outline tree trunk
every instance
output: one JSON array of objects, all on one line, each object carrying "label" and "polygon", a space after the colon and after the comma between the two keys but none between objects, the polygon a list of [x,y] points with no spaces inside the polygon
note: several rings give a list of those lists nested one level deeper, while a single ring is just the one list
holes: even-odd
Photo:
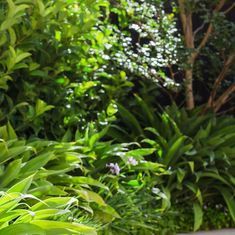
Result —
[{"label": "tree trunk", "polygon": [[185,92],[186,104],[186,108],[190,110],[194,108],[195,104],[194,103],[193,82],[193,68],[195,60],[194,58],[195,56],[195,52],[194,37],[192,23],[192,14],[190,13],[189,12],[186,16],[186,20],[184,34],[186,48],[189,50],[191,50],[189,53],[187,61],[187,67],[185,70],[185,83],[184,81],[185,87]]},{"label": "tree trunk", "polygon": [[185,0],[178,0],[180,10],[180,14],[181,20],[184,36],[185,45],[187,49],[188,49],[190,54],[188,56],[187,63],[185,71],[184,85],[185,91],[186,108],[190,110],[194,108],[194,104],[193,83],[193,67],[195,59],[194,60],[195,54],[194,35],[193,30],[192,13],[190,9],[186,9],[186,4]]},{"label": "tree trunk", "polygon": [[185,90],[186,104],[186,108],[190,110],[194,108],[195,105],[194,104],[193,86],[193,70],[192,68],[185,70]]}]

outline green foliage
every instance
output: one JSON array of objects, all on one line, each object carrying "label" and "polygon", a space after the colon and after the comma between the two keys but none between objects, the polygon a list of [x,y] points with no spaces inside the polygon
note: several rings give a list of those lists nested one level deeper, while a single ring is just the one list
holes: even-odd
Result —
[{"label": "green foliage", "polygon": [[107,55],[111,58],[111,62],[115,67],[124,69],[129,79],[137,81],[137,77],[140,79],[153,79],[156,83],[161,82],[168,86],[174,85],[174,82],[162,71],[170,64],[176,64],[178,59],[177,56],[177,50],[181,40],[177,34],[177,30],[173,13],[167,14],[164,9],[162,1],[154,1],[154,3],[149,1],[117,1],[111,5],[110,10],[111,13],[109,26],[113,31],[113,40],[115,40],[115,44],[110,49]]},{"label": "green foliage", "polygon": [[[124,230],[128,233],[129,230],[134,233],[139,229],[150,232],[157,231],[157,227],[154,221],[159,215],[160,201],[163,196],[162,192],[152,192],[153,180],[157,181],[159,175],[166,173],[162,165],[151,161],[144,160],[144,157],[154,152],[155,148],[136,148],[137,143],[121,144],[114,144],[110,141],[104,142],[99,140],[106,134],[107,128],[98,133],[91,124],[84,135],[77,131],[75,141],[71,143],[68,137],[66,142],[49,141],[37,139],[26,140],[18,139],[12,127],[9,124],[0,128],[0,136],[6,138],[2,140],[2,146],[0,184],[1,190],[9,194],[17,192],[27,196],[21,199],[30,201],[25,202],[29,206],[21,208],[27,210],[21,217],[16,213],[17,220],[9,226],[9,234],[14,228],[24,232],[26,228],[39,231],[39,228],[31,225],[32,224],[40,227],[44,232],[54,234],[56,228],[65,230],[70,229],[75,230],[79,233],[82,228],[88,234],[93,234],[94,229],[89,228],[89,225],[99,229],[101,234],[112,230],[121,232],[117,229],[129,220],[129,223]],[[120,173],[114,174],[107,166],[113,162],[120,166]],[[138,219],[140,223],[138,226],[134,226],[134,220],[130,216],[131,211],[138,211]],[[37,218],[30,215],[31,210],[36,213],[39,209],[38,215],[42,209],[44,217]],[[62,222],[71,222],[71,215],[75,223],[88,223],[88,227],[82,225],[63,224]],[[47,226],[46,218],[61,222]],[[122,205],[116,204],[114,200],[123,200],[120,198],[126,198],[127,202]],[[57,214],[57,208],[63,210],[63,204],[65,212],[61,215],[62,219]],[[148,213],[151,213],[152,222],[145,218]],[[151,206],[156,207],[156,213],[151,211]],[[142,203],[143,198],[149,197],[148,201]],[[128,225],[132,226],[131,231]],[[32,203],[35,199],[37,203]]]},{"label": "green foliage", "polygon": [[[194,225],[194,230],[199,229],[203,221],[203,213],[202,206],[212,202],[216,204],[223,200],[223,205],[226,205],[232,219],[234,220],[234,193],[234,143],[235,139],[234,130],[235,125],[234,118],[230,117],[215,117],[214,115],[200,116],[200,109],[191,114],[186,112],[184,109],[180,110],[175,106],[169,107],[160,115],[156,115],[142,100],[133,114],[121,106],[120,112],[120,116],[124,117],[123,122],[129,130],[127,133],[129,138],[141,140],[142,146],[156,148],[151,157],[152,161],[162,164],[168,171],[168,175],[160,177],[161,186],[166,196],[163,202],[162,209],[170,209],[172,205],[193,205],[195,218]],[[123,131],[115,126],[111,127],[109,134],[118,140],[121,134],[117,134],[119,130]],[[141,111],[146,109],[148,107],[148,112]],[[129,118],[126,122],[126,117],[133,117]],[[142,120],[146,120],[144,124]]]},{"label": "green foliage", "polygon": [[[160,164],[152,161],[147,157],[155,151],[155,148],[139,148],[138,143],[126,143],[117,144],[110,141],[99,141],[107,133],[107,128],[101,132],[97,132],[91,124],[84,135],[77,133],[77,137],[76,141],[80,146],[84,146],[83,152],[91,157],[87,164],[89,175],[95,178],[104,184],[109,187],[109,192],[102,190],[101,194],[106,200],[108,205],[112,206],[116,210],[118,214],[117,218],[113,221],[109,214],[115,215],[114,211],[103,208],[98,208],[98,213],[95,217],[99,216],[105,226],[100,232],[102,234],[116,233],[127,234],[138,234],[138,232],[145,234],[151,234],[155,231],[159,231],[158,226],[161,216],[161,200],[164,196],[164,193],[153,189],[160,175],[166,174],[164,167]],[[112,172],[108,165],[116,163],[120,171],[116,171]],[[73,179],[77,180],[78,176]],[[137,225],[135,221],[139,221]],[[95,182],[91,184],[98,184]],[[76,182],[72,180],[70,182]]]},{"label": "green foliage", "polygon": [[[82,82],[83,78],[80,76],[79,61],[86,54],[85,45],[89,43],[87,38],[101,13],[100,8],[105,8],[109,5],[105,0],[95,1],[44,1],[40,0],[34,1],[14,1],[10,0],[5,2],[1,1],[0,6],[1,11],[0,24],[0,48],[1,54],[0,61],[1,71],[0,76],[1,80],[0,85],[1,91],[0,104],[3,107],[0,114],[1,123],[9,119],[20,135],[39,135],[51,138],[63,133],[66,128],[67,122],[62,120],[67,116],[74,121],[80,119],[79,113],[81,109],[84,113],[86,109],[84,106],[76,106],[76,110],[74,110],[76,101],[81,95],[83,96],[88,93],[89,88],[94,87]],[[75,89],[76,99],[71,101],[70,92]],[[82,117],[87,116],[83,113]]]},{"label": "green foliage", "polygon": [[[234,149],[235,137],[235,122],[233,117],[217,117],[211,114],[201,115],[201,109],[188,112],[174,105],[163,110],[157,105],[159,94],[169,88],[173,88],[170,94],[177,91],[179,78],[174,79],[174,70],[178,70],[185,55],[180,53],[181,41],[176,26],[177,7],[166,10],[162,1],[139,1],[73,0],[34,0],[9,0],[0,2],[0,123],[0,234],[141,234],[171,234],[177,231],[197,230],[201,228],[214,228],[217,222],[231,226],[235,220],[234,186],[235,182],[235,153]],[[199,14],[205,13],[208,18],[198,17],[206,23],[213,21],[215,32],[210,38],[209,45],[202,50],[202,56],[209,56],[214,49],[219,56],[234,50],[232,41],[226,44],[233,34],[234,26],[223,13],[210,16],[206,10],[211,4],[207,4],[189,1],[189,7]],[[227,219],[222,216],[209,220],[213,207],[226,215]],[[215,69],[220,62],[218,58],[208,57]],[[203,68],[204,63],[195,65],[195,70]],[[223,40],[217,40],[223,31],[225,35]],[[206,71],[212,78],[217,71],[210,72]],[[201,34],[196,34],[196,40],[201,40]]]},{"label": "green foliage", "polygon": [[[10,208],[18,211],[18,207],[23,209],[19,213],[11,212],[16,217],[9,217],[15,222],[13,223],[6,218],[7,223],[4,221],[2,229],[9,224],[12,225],[3,230],[10,234],[13,229],[18,229],[23,232],[29,225],[29,229],[40,229],[29,224],[37,225],[49,234],[55,233],[55,231],[68,234],[81,234],[84,230],[84,234],[95,234],[95,229],[80,224],[81,221],[86,223],[86,217],[91,219],[95,214],[97,223],[101,223],[101,219],[105,214],[109,214],[110,221],[119,216],[114,209],[110,207],[98,193],[99,189],[105,192],[104,195],[109,192],[109,188],[99,181],[86,176],[87,169],[85,165],[85,160],[93,157],[90,153],[85,154],[87,147],[79,145],[75,142],[60,143],[53,141],[48,141],[36,139],[28,141],[18,139],[12,127],[9,124],[0,128],[0,136],[7,139],[1,139],[1,169],[0,180],[1,178],[0,188],[4,195],[13,193],[17,194],[14,200],[15,206],[10,204]],[[55,221],[60,221],[60,223],[52,223],[49,227],[46,218],[52,219]],[[30,215],[31,209],[35,214],[39,209],[39,213],[39,217]],[[95,211],[103,210],[103,214],[99,216]],[[22,207],[22,201],[27,200],[25,203],[26,207]],[[71,225],[71,218],[76,223]],[[60,220],[60,214],[64,219]],[[17,217],[17,223],[13,220]],[[33,204],[32,200],[38,202]],[[22,219],[18,216],[22,214]],[[61,223],[64,221],[70,223]],[[43,208],[42,215],[40,212]],[[17,226],[20,222],[22,225]],[[77,168],[77,173],[74,172]]]},{"label": "green foliage", "polygon": [[76,198],[69,197],[65,198],[61,197],[59,201],[56,197],[43,200],[40,199],[31,194],[27,193],[32,183],[34,175],[32,175],[10,187],[6,192],[2,192],[0,199],[1,211],[0,218],[0,234],[13,234],[11,233],[24,234],[26,233],[31,234],[54,234],[55,230],[60,233],[73,234],[96,234],[95,229],[91,227],[84,225],[76,223],[69,223],[69,217],[71,221],[72,212],[71,210],[73,206],[77,204]]}]

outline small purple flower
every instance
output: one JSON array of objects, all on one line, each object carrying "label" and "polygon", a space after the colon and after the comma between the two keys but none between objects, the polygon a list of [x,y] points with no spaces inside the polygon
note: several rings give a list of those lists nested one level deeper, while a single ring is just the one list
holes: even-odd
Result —
[{"label": "small purple flower", "polygon": [[133,157],[129,157],[127,161],[127,163],[134,166],[138,165],[138,161],[134,158]]},{"label": "small purple flower", "polygon": [[118,164],[116,163],[108,163],[110,164],[106,164],[106,168],[107,166],[109,168],[111,173],[114,174],[118,175],[120,172],[120,168]]}]

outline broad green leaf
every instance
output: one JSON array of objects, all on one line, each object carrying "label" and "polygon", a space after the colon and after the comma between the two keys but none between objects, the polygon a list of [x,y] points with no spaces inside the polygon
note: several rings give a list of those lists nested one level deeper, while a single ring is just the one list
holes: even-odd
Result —
[{"label": "broad green leaf", "polygon": [[109,190],[109,188],[97,180],[93,179],[89,177],[84,177],[80,176],[76,177],[75,176],[73,177],[68,177],[69,182],[79,184],[85,184],[95,186],[102,188],[106,190]]},{"label": "broad green leaf", "polygon": [[106,112],[108,116],[112,116],[117,113],[118,109],[117,104],[116,105],[115,101],[111,101],[107,108]]},{"label": "broad green leaf", "polygon": [[39,10],[40,15],[43,16],[45,15],[45,6],[42,0],[36,0]]},{"label": "broad green leaf", "polygon": [[8,31],[10,36],[10,42],[12,46],[14,46],[16,42],[16,34],[13,28],[11,26],[9,29],[8,27]]},{"label": "broad green leaf", "polygon": [[191,182],[188,182],[184,184],[188,187],[186,188],[188,188],[194,193],[198,200],[201,206],[203,204],[203,200],[200,188],[197,186],[198,185]]},{"label": "broad green leaf", "polygon": [[178,138],[169,148],[166,154],[163,158],[163,162],[167,167],[173,159],[175,157],[176,157],[177,152],[179,151],[182,145],[186,138],[185,136],[182,136]]},{"label": "broad green leaf", "polygon": [[15,60],[15,64],[19,63],[19,62],[28,57],[31,56],[31,53],[25,52],[17,51],[17,54]]},{"label": "broad green leaf", "polygon": [[217,187],[217,188],[222,195],[226,203],[231,216],[233,220],[234,222],[235,220],[235,206],[234,195],[231,194],[228,189],[227,189],[223,187]]},{"label": "broad green leaf", "polygon": [[4,32],[0,32],[0,46],[4,45],[6,43],[7,39],[6,33]]},{"label": "broad green leaf", "polygon": [[41,115],[47,111],[48,111],[54,108],[55,107],[51,105],[47,105],[43,100],[39,99],[38,99],[36,103],[36,107],[35,108],[36,112],[36,116],[40,116]]},{"label": "broad green leaf", "polygon": [[127,182],[127,184],[133,187],[137,187],[141,186],[140,182],[137,180],[131,180]]},{"label": "broad green leaf", "polygon": [[8,138],[9,139],[17,139],[17,136],[13,128],[9,122],[7,124]]},{"label": "broad green leaf", "polygon": [[[21,216],[25,214],[27,214],[27,210],[19,209],[14,209],[12,212],[11,210],[0,214],[0,222],[2,223],[12,221]],[[32,216],[29,217],[32,219]]]},{"label": "broad green leaf", "polygon": [[72,133],[70,129],[69,129],[65,132],[64,136],[63,136],[61,141],[63,142],[67,142],[72,140]]},{"label": "broad green leaf", "polygon": [[137,135],[139,135],[143,134],[143,131],[138,121],[134,115],[128,110],[123,106],[120,104],[116,104],[118,105],[118,109],[119,113],[121,116],[126,125]]},{"label": "broad green leaf", "polygon": [[77,97],[83,96],[90,88],[97,86],[98,82],[90,81],[85,81],[82,83],[78,84],[75,90],[75,93]]},{"label": "broad green leaf", "polygon": [[26,9],[30,7],[29,5],[23,4],[19,4],[21,5],[17,5],[15,8],[14,14],[16,15],[18,13],[25,10]]},{"label": "broad green leaf", "polygon": [[149,105],[140,97],[136,94],[135,93],[135,98],[137,102],[141,108],[142,109],[142,113],[145,115],[145,119],[147,119],[149,123],[153,126],[154,124],[154,114],[151,109]]},{"label": "broad green leaf", "polygon": [[168,146],[167,140],[163,138],[155,128],[149,127],[147,128],[145,128],[145,130],[150,132],[156,135],[159,140],[162,146],[163,145],[166,149]]},{"label": "broad green leaf", "polygon": [[21,174],[28,173],[38,170],[42,167],[46,165],[48,161],[49,162],[54,156],[54,153],[52,152],[47,152],[45,153],[33,158],[33,159],[27,162],[21,170]]},{"label": "broad green leaf", "polygon": [[9,189],[8,188],[7,193],[16,192],[26,193],[27,191],[31,185],[34,175],[32,175],[23,180],[19,182],[14,185]]},{"label": "broad green leaf", "polygon": [[194,169],[195,165],[193,161],[188,161],[188,163],[190,167],[192,173],[194,173]]},{"label": "broad green leaf", "polygon": [[77,190],[78,193],[80,197],[81,197],[85,200],[89,202],[95,202],[99,205],[103,206],[106,205],[106,204],[102,198],[101,196],[100,196],[96,193],[92,191],[83,189],[81,190]]},{"label": "broad green leaf", "polygon": [[194,231],[197,231],[200,227],[202,223],[203,219],[203,212],[201,206],[196,202],[194,203],[193,203],[194,219]]},{"label": "broad green leaf", "polygon": [[163,186],[162,190],[165,196],[166,197],[162,197],[162,209],[163,211],[171,207],[171,193],[169,189],[165,187],[165,189]]},{"label": "broad green leaf", "polygon": [[12,18],[8,17],[10,18],[6,18],[6,20],[2,22],[1,26],[0,27],[1,32],[2,31],[6,30],[10,28],[15,24],[17,23],[17,19]]},{"label": "broad green leaf", "polygon": [[4,204],[12,200],[15,200],[20,198],[21,194],[19,192],[16,192],[12,193],[6,193],[2,194],[2,196],[0,198],[0,208],[2,208],[3,204]]},{"label": "broad green leaf", "polygon": [[9,152],[8,149],[7,144],[4,140],[0,139],[0,150],[1,154],[0,159],[0,163],[4,161],[8,156]]},{"label": "broad green leaf", "polygon": [[0,158],[0,163],[2,163],[19,156],[23,153],[28,152],[26,151],[32,150],[32,148],[28,146],[18,146],[20,147],[15,147],[9,148],[8,153],[9,154],[6,154],[1,157]]},{"label": "broad green leaf", "polygon": [[103,206],[101,206],[100,205],[99,210],[102,211],[101,217],[103,213],[105,213],[109,215],[113,218],[121,218],[119,214],[117,213],[115,209],[107,204]]},{"label": "broad green leaf", "polygon": [[152,154],[157,150],[154,148],[138,148],[140,149],[131,150],[126,153],[126,156],[140,157],[147,156]]},{"label": "broad green leaf", "polygon": [[138,170],[151,171],[155,173],[156,174],[163,172],[165,172],[164,167],[164,165],[154,162],[147,161],[145,162],[139,162],[138,165],[134,166],[132,166],[133,169]]},{"label": "broad green leaf", "polygon": [[208,178],[212,178],[216,180],[218,180],[225,184],[226,185],[230,186],[230,183],[218,173],[214,172],[210,172],[208,171],[206,172],[201,172],[197,174],[197,176],[198,180],[205,177]]},{"label": "broad green leaf", "polygon": [[0,230],[0,235],[11,235],[15,234],[20,235],[47,235],[47,233],[40,228],[40,226],[35,225],[31,224],[24,223],[20,224],[13,224],[6,227]]},{"label": "broad green leaf", "polygon": [[89,146],[92,148],[98,140],[99,140],[107,133],[109,126],[106,126],[103,130],[98,133],[93,134],[89,139]]},{"label": "broad green leaf", "polygon": [[5,187],[6,186],[16,178],[17,178],[17,176],[20,171],[21,167],[21,163],[22,163],[21,159],[17,159],[17,160],[12,161],[7,167],[5,171],[3,176],[0,177],[0,185],[1,187]]},{"label": "broad green leaf", "polygon": [[70,223],[57,221],[43,220],[34,220],[29,223],[36,225],[46,231],[46,235],[65,234],[72,234],[70,235],[78,234],[91,235],[95,235],[97,234],[94,228],[82,224],[74,223]]},{"label": "broad green leaf", "polygon": [[0,140],[3,142],[7,141],[8,139],[8,135],[7,126],[1,126],[0,129],[0,135],[2,139]]},{"label": "broad green leaf", "polygon": [[39,202],[32,206],[31,209],[33,211],[41,210],[43,209],[47,209],[51,208],[52,209],[59,208],[63,208],[68,207],[73,204],[77,204],[78,202],[79,201],[75,198],[69,197],[52,197],[54,198],[49,198],[44,200],[43,202]]},{"label": "broad green leaf", "polygon": [[7,194],[6,194],[0,198],[0,213],[4,213],[11,210],[12,209],[16,207],[21,200],[22,198],[21,199],[21,194],[19,193],[9,193]]},{"label": "broad green leaf", "polygon": [[62,215],[67,213],[71,213],[72,212],[68,210],[52,209],[42,209],[44,210],[40,210],[33,212],[31,211],[23,215],[16,220],[17,223],[27,223],[31,221],[32,219],[32,213],[33,215],[33,219],[39,220],[37,219],[47,219],[53,217],[57,215]]},{"label": "broad green leaf", "polygon": [[186,174],[185,170],[184,170],[180,168],[178,168],[176,172],[177,174],[177,178],[179,183],[183,183],[182,182]]}]

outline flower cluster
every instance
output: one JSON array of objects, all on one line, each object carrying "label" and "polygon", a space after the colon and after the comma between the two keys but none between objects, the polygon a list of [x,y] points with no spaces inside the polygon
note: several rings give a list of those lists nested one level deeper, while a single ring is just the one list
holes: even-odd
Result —
[{"label": "flower cluster", "polygon": [[138,165],[138,161],[134,158],[133,157],[129,157],[127,161],[128,164],[131,165],[135,166]]},{"label": "flower cluster", "polygon": [[120,168],[118,164],[116,163],[108,163],[110,164],[106,164],[106,168],[107,166],[109,168],[111,173],[117,175],[119,175],[120,171]]}]

